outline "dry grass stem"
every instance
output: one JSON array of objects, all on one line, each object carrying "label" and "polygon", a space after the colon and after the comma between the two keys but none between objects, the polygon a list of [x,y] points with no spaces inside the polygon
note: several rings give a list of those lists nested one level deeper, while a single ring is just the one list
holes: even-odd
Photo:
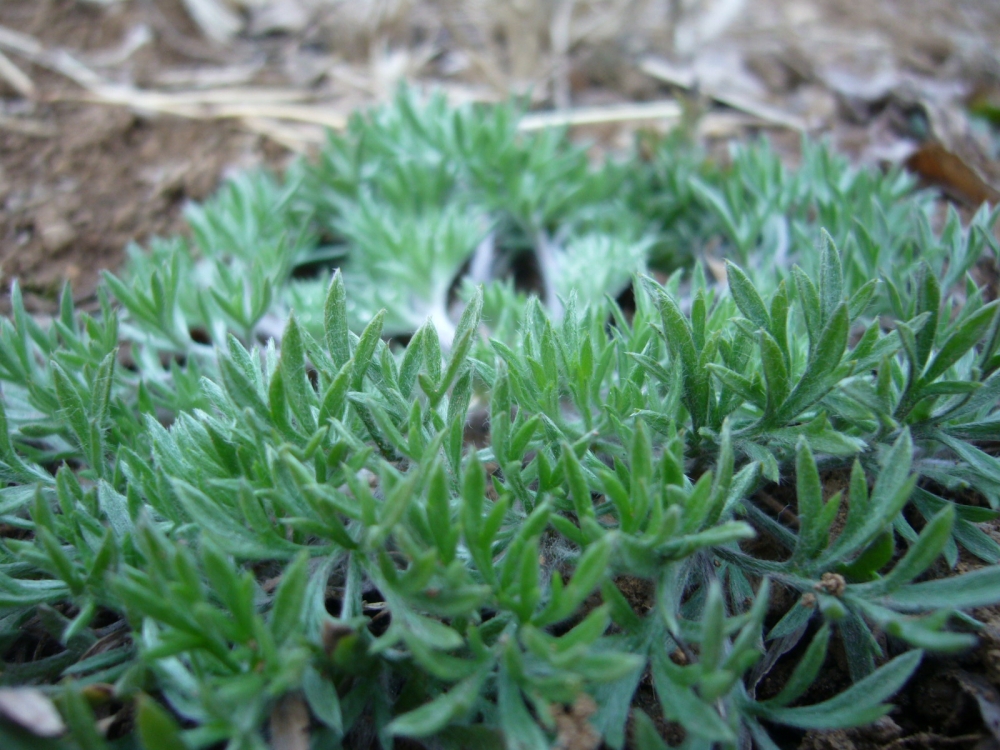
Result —
[{"label": "dry grass stem", "polygon": [[58,129],[47,123],[34,120],[29,120],[0,114],[0,130],[5,130],[32,137],[45,138],[53,137],[59,134]]},{"label": "dry grass stem", "polygon": [[[724,105],[751,115],[769,125],[805,132],[810,128],[804,119],[774,106],[735,91],[721,91],[702,88],[701,93]],[[646,57],[640,63],[640,69],[646,74],[660,81],[685,89],[692,89],[699,85],[695,74],[689,68],[680,68],[668,62],[655,57]]]},{"label": "dry grass stem", "polygon": [[4,54],[0,51],[0,80],[5,82],[19,94],[25,98],[34,98],[36,88],[30,77],[26,74]]},{"label": "dry grass stem", "polygon": [[529,113],[522,118],[519,125],[520,130],[527,132],[553,127],[577,126],[655,120],[664,120],[675,121],[681,119],[682,111],[680,104],[673,100],[665,100],[653,102],[613,105],[601,107],[588,107],[548,112]]}]

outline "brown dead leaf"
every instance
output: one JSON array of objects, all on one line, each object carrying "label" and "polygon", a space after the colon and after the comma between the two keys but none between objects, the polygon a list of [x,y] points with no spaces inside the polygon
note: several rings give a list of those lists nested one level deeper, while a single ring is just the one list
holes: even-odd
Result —
[{"label": "brown dead leaf", "polygon": [[908,168],[926,180],[942,188],[956,198],[972,206],[977,206],[985,202],[993,204],[1000,203],[1000,192],[984,181],[980,175],[960,157],[947,149],[940,142],[929,142],[917,150],[905,163]]},{"label": "brown dead leaf", "polygon": [[39,737],[53,738],[61,735],[67,730],[61,716],[50,699],[39,689],[28,687],[0,688],[0,716]]},{"label": "brown dead leaf", "polygon": [[304,699],[300,693],[289,693],[281,698],[272,710],[270,717],[270,724],[271,746],[272,750],[309,750],[310,742],[310,715]]}]

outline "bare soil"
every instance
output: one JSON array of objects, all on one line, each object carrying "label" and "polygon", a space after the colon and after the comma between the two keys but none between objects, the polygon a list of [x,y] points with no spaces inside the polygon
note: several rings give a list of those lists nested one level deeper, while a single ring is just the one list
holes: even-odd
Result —
[{"label": "bare soil", "polygon": [[[35,102],[4,99],[0,109],[0,268],[5,298],[10,279],[18,278],[31,309],[50,308],[65,281],[72,283],[76,298],[83,303],[92,297],[101,269],[120,266],[128,242],[145,242],[150,236],[175,234],[182,230],[182,209],[187,202],[206,198],[228,170],[281,158],[283,151],[226,120],[195,120],[165,115],[149,117],[115,106],[57,101],[73,86],[50,71],[27,68],[40,92]],[[71,1],[6,0],[0,4],[0,25],[30,33],[48,46],[70,45],[84,52],[113,45],[137,19],[134,14],[111,14]],[[145,50],[144,66],[157,66],[156,49]],[[163,54],[169,65],[177,55],[168,49]]]}]

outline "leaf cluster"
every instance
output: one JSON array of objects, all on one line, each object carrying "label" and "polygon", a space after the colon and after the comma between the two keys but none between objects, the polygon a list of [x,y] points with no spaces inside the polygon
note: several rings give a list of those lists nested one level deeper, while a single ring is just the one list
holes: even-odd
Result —
[{"label": "leaf cluster", "polygon": [[[41,685],[54,697],[71,731],[58,747],[108,747],[94,720],[108,696],[136,711],[136,741],[147,747],[263,748],[289,700],[309,714],[314,747],[394,746],[400,737],[431,747],[547,748],[562,741],[560,717],[585,694],[597,703],[588,723],[609,747],[663,748],[651,718],[631,708],[637,691],[652,691],[663,718],[684,728],[684,747],[775,747],[768,727],[823,729],[864,725],[882,716],[925,652],[968,649],[981,626],[970,610],[1000,601],[1000,546],[979,527],[1000,509],[1000,462],[988,451],[1000,423],[1000,314],[966,272],[997,248],[985,209],[965,228],[953,214],[938,234],[930,230],[928,201],[899,176],[853,171],[822,147],[807,146],[803,168],[789,173],[765,146],[738,152],[726,171],[705,164],[668,139],[646,160],[589,167],[586,154],[556,132],[519,136],[513,107],[452,109],[403,94],[394,106],[358,117],[315,164],[298,164],[283,182],[261,175],[240,178],[190,215],[193,240],[165,240],[135,254],[127,282],[108,273],[96,315],[75,311],[68,289],[47,323],[27,314],[15,283],[11,316],[0,321],[0,644],[4,685]],[[685,266],[687,253],[720,241],[729,257],[722,284],[708,279],[701,262],[660,277],[634,276],[634,310],[613,299],[640,269]],[[803,704],[838,638],[854,685],[824,700]],[[538,261],[541,298],[492,277],[525,251]],[[489,443],[477,447],[466,434],[477,410],[488,413]],[[776,517],[766,499],[779,489],[789,497],[795,523]],[[799,653],[775,694],[764,694],[764,678]],[[452,294],[464,267],[467,283],[461,315],[453,315]],[[27,632],[48,644],[35,658],[21,659]],[[983,565],[951,577],[962,548]],[[796,603],[775,614],[773,591]]]}]

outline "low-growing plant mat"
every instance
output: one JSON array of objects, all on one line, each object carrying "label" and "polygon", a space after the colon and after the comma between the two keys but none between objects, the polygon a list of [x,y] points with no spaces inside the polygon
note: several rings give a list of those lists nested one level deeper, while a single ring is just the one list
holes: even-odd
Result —
[{"label": "low-growing plant mat", "polygon": [[971,746],[991,740],[996,710],[994,608],[1000,601],[1000,547],[992,534],[1000,499],[1000,306],[971,274],[997,264],[996,213],[985,207],[965,226],[954,211],[938,222],[933,198],[903,174],[857,170],[822,145],[804,143],[800,168],[790,172],[764,143],[735,150],[728,165],[713,164],[683,136],[644,139],[630,157],[595,164],[559,130],[519,133],[516,106],[453,108],[403,91],[390,106],[359,115],[312,161],[297,162],[286,175],[244,174],[186,214],[191,233],[133,248],[125,271],[105,274],[94,313],[79,312],[67,287],[52,318],[30,317],[15,282],[11,317],[0,320],[0,647],[3,653],[0,732],[6,747],[288,748],[449,747],[569,748]]}]

